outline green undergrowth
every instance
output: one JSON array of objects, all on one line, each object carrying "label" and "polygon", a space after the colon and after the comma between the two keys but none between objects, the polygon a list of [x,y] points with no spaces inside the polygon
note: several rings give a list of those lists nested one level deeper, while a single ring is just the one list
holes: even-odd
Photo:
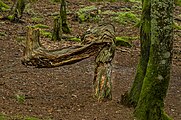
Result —
[{"label": "green undergrowth", "polygon": [[93,6],[88,6],[83,8],[82,8],[77,11],[76,14],[77,18],[80,23],[82,22],[94,20],[99,18],[97,18],[98,12],[98,11],[97,7]]},{"label": "green undergrowth", "polygon": [[52,33],[46,30],[41,29],[40,31],[40,35],[46,38],[52,38]]},{"label": "green undergrowth", "polygon": [[37,16],[31,18],[31,22],[35,23],[39,23],[44,21],[43,17],[38,16],[36,17]]},{"label": "green undergrowth", "polygon": [[49,26],[42,24],[37,24],[33,26],[32,27],[32,28],[36,28],[40,29],[40,35],[43,37],[47,38],[51,38],[52,37],[52,33],[50,32],[49,32],[48,28],[49,30]]},{"label": "green undergrowth", "polygon": [[129,24],[127,23],[131,24],[135,24],[139,22],[140,20],[137,16],[137,15],[131,12],[118,12],[118,14],[117,12],[118,16],[114,17],[114,20],[120,23],[121,24]]},{"label": "green undergrowth", "polygon": [[6,4],[1,1],[0,2],[0,11],[6,11],[10,9],[10,7]]},{"label": "green undergrowth", "polygon": [[133,46],[132,43],[133,40],[137,40],[138,38],[139,37],[135,37],[123,36],[118,36],[118,38],[117,36],[115,40],[116,46],[132,47]]}]

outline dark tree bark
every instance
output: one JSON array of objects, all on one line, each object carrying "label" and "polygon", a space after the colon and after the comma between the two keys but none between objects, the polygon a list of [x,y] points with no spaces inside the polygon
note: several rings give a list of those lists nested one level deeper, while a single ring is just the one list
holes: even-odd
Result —
[{"label": "dark tree bark", "polygon": [[62,22],[62,29],[64,33],[70,33],[70,30],[67,23],[67,19],[66,6],[66,1],[64,0],[60,0],[61,2],[60,11],[60,15]]},{"label": "dark tree bark", "polygon": [[[25,0],[19,0],[15,1],[12,8],[11,7],[12,11],[11,10],[10,15],[5,18],[9,19],[11,21],[19,22],[22,17],[25,7]],[[15,9],[14,7],[15,4]]]},{"label": "dark tree bark", "polygon": [[148,63],[145,77],[143,83],[142,88],[137,106],[135,110],[135,115],[138,120],[168,120],[172,119],[170,118],[165,114],[164,109],[164,99],[166,96],[170,78],[170,73],[172,58],[173,35],[173,7],[174,1],[172,0],[152,0],[151,3],[151,14],[152,18],[151,25],[151,41],[150,54]]},{"label": "dark tree bark", "polygon": [[62,38],[62,22],[61,17],[57,16],[59,17],[55,17],[54,20],[54,24],[52,36],[52,40],[57,41],[57,40],[61,40]]}]

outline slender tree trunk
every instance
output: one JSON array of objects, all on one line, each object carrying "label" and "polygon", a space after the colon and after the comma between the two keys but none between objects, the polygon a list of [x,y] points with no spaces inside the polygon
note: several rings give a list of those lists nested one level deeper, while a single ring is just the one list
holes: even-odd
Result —
[{"label": "slender tree trunk", "polygon": [[[11,13],[10,14],[7,18],[8,19],[11,21],[15,21],[18,22],[22,17],[25,7],[25,0],[16,0],[18,1],[14,2]],[[13,10],[14,4],[16,5],[14,9]]]},{"label": "slender tree trunk", "polygon": [[57,40],[61,40],[62,38],[62,21],[60,16],[56,17],[54,19],[54,24],[52,36],[52,40],[56,41]]},{"label": "slender tree trunk", "polygon": [[130,91],[128,92],[130,93],[125,93],[123,96],[122,94],[121,103],[127,106],[132,106],[136,107],[137,104],[139,99],[142,87],[143,82],[146,72],[148,62],[149,58],[150,48],[150,42],[151,26],[150,8],[151,4],[151,0],[142,0],[142,15],[140,25],[140,40],[141,46],[140,59],[137,68],[136,76]]},{"label": "slender tree trunk", "polygon": [[60,13],[60,14],[62,21],[62,29],[64,33],[70,33],[70,30],[67,23],[67,19],[66,6],[66,1],[65,0],[61,0]]},{"label": "slender tree trunk", "polygon": [[173,22],[173,5],[174,1],[172,0],[152,0],[151,3],[151,14],[152,18],[151,25],[151,42],[150,55],[145,77],[143,83],[141,93],[139,99],[138,104],[135,110],[135,115],[138,120],[170,120],[170,119],[164,112],[164,99],[166,96],[170,78],[170,73],[172,57],[173,32],[173,26],[172,28]]},{"label": "slender tree trunk", "polygon": [[137,104],[139,99],[142,86],[143,82],[146,72],[148,62],[149,58],[150,48],[150,39],[151,21],[150,13],[151,9],[151,0],[142,0],[143,4],[142,12],[142,16],[140,26],[140,34],[141,50],[141,54],[139,62],[137,69],[137,70],[134,82],[132,86],[131,90],[128,95],[128,105],[133,105],[135,107]]}]

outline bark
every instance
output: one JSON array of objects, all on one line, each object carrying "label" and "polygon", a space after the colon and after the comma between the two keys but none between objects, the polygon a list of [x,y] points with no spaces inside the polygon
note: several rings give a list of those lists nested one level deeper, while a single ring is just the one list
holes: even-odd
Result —
[{"label": "bark", "polygon": [[52,36],[52,40],[57,41],[57,40],[61,40],[62,38],[62,22],[61,17],[55,17],[54,22],[54,24]]},{"label": "bark", "polygon": [[24,56],[22,60],[23,65],[27,65],[39,67],[56,67],[67,64],[71,64],[76,62],[87,58],[91,56],[97,56],[95,61],[97,66],[96,67],[94,79],[94,94],[98,99],[99,100],[111,99],[112,95],[111,93],[112,89],[111,76],[111,62],[113,58],[115,50],[115,46],[114,39],[115,39],[114,32],[114,26],[110,25],[104,25],[96,27],[92,32],[90,32],[83,38],[84,39],[82,45],[71,47],[69,47],[57,50],[47,50],[40,44],[39,37],[40,33],[38,29],[34,29],[31,27],[29,27],[27,35],[26,46],[24,52]]},{"label": "bark", "polygon": [[[34,29],[30,27],[27,34],[26,48],[24,52],[24,57],[22,61],[24,65],[30,65],[38,67],[55,67],[67,64],[76,62],[94,55],[98,54],[100,50],[111,43],[111,45],[114,41],[114,33],[111,33],[115,31],[108,30],[111,34],[104,32],[105,34],[100,33],[97,37],[97,39],[95,38],[91,43],[77,46],[75,46],[64,48],[57,50],[48,50],[43,47],[42,46],[39,41],[39,31],[38,29],[32,30]],[[89,39],[88,37],[84,39],[87,41]],[[96,28],[98,29],[102,28],[101,26],[99,27]]]},{"label": "bark", "polygon": [[105,46],[99,53],[96,58],[96,64],[94,80],[94,89],[95,97],[97,97],[99,101],[108,100],[112,99],[112,83],[111,79],[112,67],[111,63],[114,56],[115,50],[115,45],[114,43],[108,46]]},{"label": "bark", "polygon": [[[12,10],[10,14],[12,14],[8,16],[7,19],[9,19],[11,21],[19,22],[22,17],[25,7],[25,0],[17,0],[13,5],[12,9],[11,7]],[[15,4],[15,8],[13,8],[14,6]]]},{"label": "bark", "polygon": [[66,6],[66,1],[65,0],[61,0],[60,12],[60,16],[62,20],[62,29],[64,33],[70,33],[70,30],[67,23],[67,19]]},{"label": "bark", "polygon": [[[142,12],[142,16],[140,26],[140,36],[141,50],[139,63],[137,67],[137,70],[134,82],[133,83],[132,88],[128,94],[129,95],[125,94],[127,96],[123,96],[123,98],[124,99],[123,104],[127,104],[128,106],[132,106],[132,104],[135,108],[137,104],[139,99],[142,87],[143,82],[146,72],[148,62],[149,58],[150,48],[150,44],[151,24],[151,19],[150,15],[151,7],[151,0],[143,0],[142,7],[143,5]],[[126,98],[124,98],[124,97],[128,97]]]},{"label": "bark", "polygon": [[140,96],[137,107],[136,107],[135,111],[135,115],[138,120],[170,120],[170,119],[165,113],[163,109],[164,109],[164,99],[166,96],[170,78],[170,73],[172,57],[173,35],[173,7],[174,1],[172,0],[166,0],[162,1],[158,0],[152,0],[151,3],[151,14],[152,18],[151,23],[151,42],[150,55],[148,64],[145,78],[144,79]]}]

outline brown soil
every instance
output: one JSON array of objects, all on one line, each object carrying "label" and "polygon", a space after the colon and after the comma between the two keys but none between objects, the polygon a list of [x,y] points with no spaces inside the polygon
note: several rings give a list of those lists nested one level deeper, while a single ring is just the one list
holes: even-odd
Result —
[{"label": "brown soil", "polygon": [[[115,57],[113,61],[113,71],[112,75],[113,85],[113,101],[99,102],[92,97],[92,84],[95,65],[94,61],[94,57],[84,60],[75,64],[63,66],[55,68],[42,68],[40,69],[32,67],[26,67],[21,64],[21,60],[23,48],[17,41],[17,36],[25,36],[26,32],[26,26],[35,24],[31,22],[31,15],[25,13],[22,19],[25,23],[12,23],[8,21],[4,21],[0,20],[0,32],[5,32],[7,36],[0,36],[0,113],[7,115],[22,116],[33,116],[42,119],[65,120],[133,120],[133,109],[117,104],[122,94],[129,90],[133,81],[139,56],[139,44],[138,40],[134,42],[135,47],[131,48],[118,47]],[[180,31],[175,31],[174,56],[171,81],[165,103],[165,111],[175,120],[181,120],[181,46],[181,41]],[[49,0],[39,0],[32,5],[35,12],[44,17],[44,21],[42,23],[52,27],[53,17],[48,15],[59,10],[58,5],[50,3]],[[73,2],[69,0],[68,8],[70,12],[75,13],[73,12],[84,6],[94,4],[97,6],[101,6],[106,5],[108,9],[113,8],[110,6],[122,6],[127,7],[132,6],[128,3],[119,2],[115,3],[94,3],[86,2],[89,0],[74,0]],[[88,22],[81,24],[73,20],[73,16],[71,13],[68,17],[69,22],[73,35],[79,36],[91,25],[96,24]],[[130,27],[131,25],[124,26],[117,23],[113,23],[116,27],[116,35],[138,36],[139,32],[137,28]],[[25,101],[22,103],[17,101],[16,95],[25,95]],[[42,38],[42,41],[46,47],[53,46],[53,43]],[[181,14],[181,8],[177,7],[175,11],[175,15]],[[111,17],[107,17],[106,21]],[[177,21],[181,26],[181,22]]]}]

